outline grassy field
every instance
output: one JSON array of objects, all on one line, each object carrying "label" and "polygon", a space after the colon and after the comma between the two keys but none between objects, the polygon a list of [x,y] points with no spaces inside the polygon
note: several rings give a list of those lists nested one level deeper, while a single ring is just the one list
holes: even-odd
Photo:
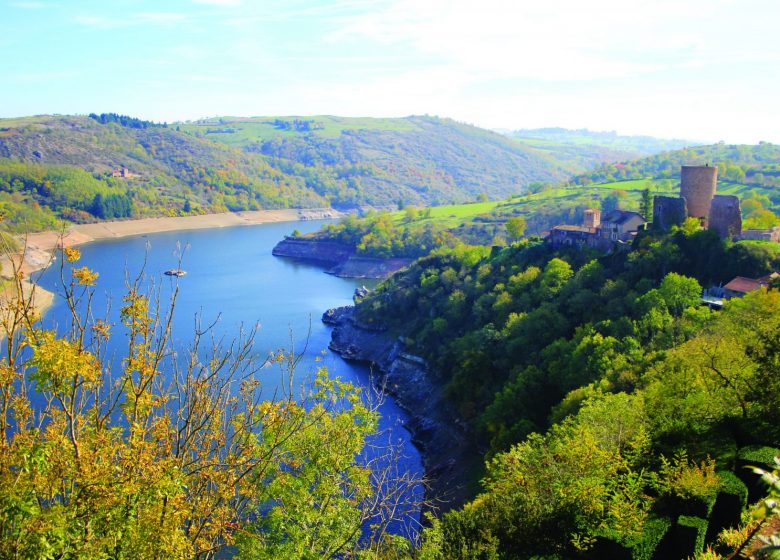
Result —
[{"label": "grassy field", "polygon": [[236,146],[241,146],[256,142],[269,140],[277,136],[288,137],[303,134],[299,131],[278,129],[273,122],[277,119],[290,122],[297,120],[312,121],[323,128],[317,128],[307,132],[327,138],[336,138],[345,130],[413,131],[418,128],[412,121],[396,118],[353,118],[317,115],[313,116],[253,117],[249,118],[229,117],[217,117],[189,123],[175,123],[181,130],[195,134],[199,133],[212,140]]},{"label": "grassy field", "polygon": [[[653,195],[677,196],[679,192],[679,182],[669,179],[658,180],[648,179],[641,179],[583,186],[560,187],[548,189],[538,193],[516,196],[506,200],[462,204],[431,207],[429,217],[415,219],[415,225],[433,224],[449,229],[472,225],[477,221],[489,221],[500,222],[512,215],[524,215],[532,224],[535,216],[544,211],[554,214],[555,210],[568,209],[576,209],[581,210],[588,207],[599,206],[600,202],[614,193],[622,191],[625,195],[620,195],[620,208],[639,211],[642,192],[649,187]],[[718,194],[738,195],[742,200],[754,192],[767,195],[777,194],[772,189],[725,182],[718,182]],[[395,224],[402,225],[408,221],[406,210],[392,213]],[[550,228],[553,224],[542,221],[536,230]],[[780,214],[780,205],[771,209]],[[575,223],[576,221],[564,220],[560,223]]]}]

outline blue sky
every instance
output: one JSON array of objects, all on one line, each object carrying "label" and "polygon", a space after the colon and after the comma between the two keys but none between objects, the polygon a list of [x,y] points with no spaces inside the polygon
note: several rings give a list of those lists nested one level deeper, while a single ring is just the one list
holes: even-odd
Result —
[{"label": "blue sky", "polygon": [[0,0],[0,117],[47,113],[117,112],[155,120],[175,121],[220,115],[289,115],[402,116],[425,113],[453,118],[488,128],[559,126],[724,142],[780,141],[780,37],[780,3],[775,0],[468,0],[307,0],[101,0]]}]

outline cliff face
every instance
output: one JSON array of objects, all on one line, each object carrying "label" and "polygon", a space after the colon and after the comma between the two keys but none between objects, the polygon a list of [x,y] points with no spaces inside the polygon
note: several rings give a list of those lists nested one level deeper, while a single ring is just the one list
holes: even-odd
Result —
[{"label": "cliff face", "polygon": [[334,327],[330,348],[345,359],[369,363],[378,376],[376,382],[411,417],[405,426],[412,433],[412,441],[421,451],[428,484],[427,497],[436,509],[447,510],[462,504],[469,496],[468,477],[481,463],[480,455],[469,438],[465,427],[445,400],[442,389],[429,374],[425,360],[404,352],[403,344],[381,328],[363,325],[354,317],[354,307],[348,306],[325,311],[322,321]]},{"label": "cliff face", "polygon": [[412,259],[399,258],[381,259],[355,256],[355,249],[349,245],[337,242],[321,240],[314,238],[306,238],[286,237],[273,248],[272,255],[292,258],[317,264],[328,268],[327,272],[341,277],[356,278],[384,279],[411,263]]},{"label": "cliff face", "polygon": [[346,261],[350,256],[354,255],[355,250],[348,245],[341,243],[330,241],[324,241],[308,238],[298,238],[287,236],[273,248],[272,253],[275,256],[288,257],[317,263],[322,265],[333,266]]}]

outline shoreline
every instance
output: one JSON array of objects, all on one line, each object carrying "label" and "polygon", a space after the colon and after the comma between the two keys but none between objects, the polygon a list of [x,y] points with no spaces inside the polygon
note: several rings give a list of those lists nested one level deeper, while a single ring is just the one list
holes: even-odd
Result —
[{"label": "shoreline", "polygon": [[[54,251],[61,246],[77,246],[96,241],[156,233],[257,225],[269,223],[290,222],[302,220],[336,218],[343,215],[334,209],[279,209],[220,213],[191,216],[163,217],[111,221],[88,224],[74,224],[60,232],[50,231],[27,234],[21,242],[22,250],[14,255],[3,255],[0,259],[3,278],[11,278],[13,268],[12,258],[26,278],[23,282],[26,290],[32,289],[33,284],[28,280],[31,274],[48,267],[53,261]],[[53,303],[54,294],[35,285],[36,312],[39,316],[43,315]]]}]

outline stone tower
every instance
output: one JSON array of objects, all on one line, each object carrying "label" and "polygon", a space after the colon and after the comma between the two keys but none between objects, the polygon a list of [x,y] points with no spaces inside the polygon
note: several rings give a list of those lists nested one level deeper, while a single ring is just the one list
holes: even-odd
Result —
[{"label": "stone tower", "polygon": [[716,231],[722,239],[731,238],[735,236],[739,236],[742,232],[742,222],[740,201],[738,197],[731,195],[716,195],[712,200],[709,217],[708,229]]},{"label": "stone tower", "polygon": [[594,229],[600,227],[600,216],[601,214],[600,209],[594,208],[587,208],[584,212],[583,225],[585,227]]},{"label": "stone tower", "polygon": [[717,166],[681,166],[681,197],[685,198],[689,217],[695,217],[701,219],[705,228],[708,222],[711,203],[717,189]]}]

